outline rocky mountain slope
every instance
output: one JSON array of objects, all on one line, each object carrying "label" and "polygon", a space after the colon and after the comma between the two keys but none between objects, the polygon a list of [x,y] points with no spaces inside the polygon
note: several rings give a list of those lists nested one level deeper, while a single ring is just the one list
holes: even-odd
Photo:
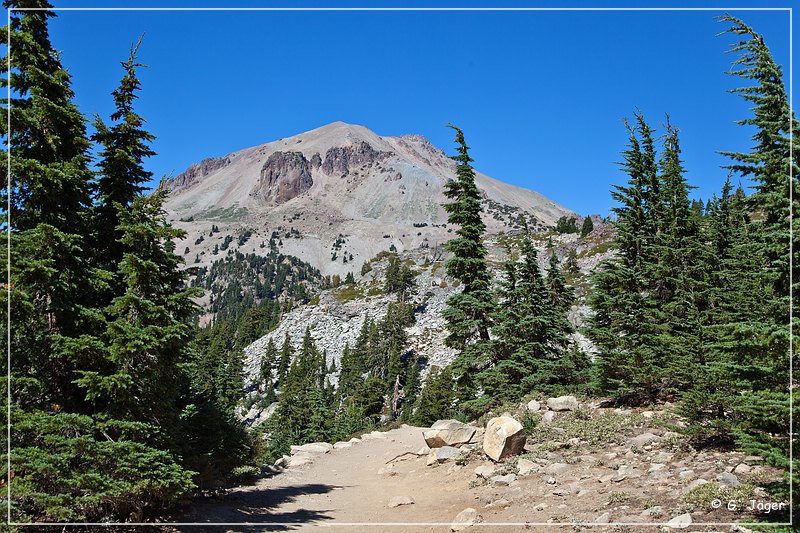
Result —
[{"label": "rocky mountain slope", "polygon": [[[354,345],[362,326],[367,319],[378,321],[385,316],[389,304],[396,296],[384,294],[382,289],[385,270],[388,260],[370,260],[370,272],[356,276],[357,283],[323,291],[311,304],[298,307],[284,315],[277,328],[244,349],[244,364],[249,394],[255,398],[259,368],[269,340],[280,348],[287,334],[295,349],[299,349],[305,330],[309,330],[318,348],[326,354],[328,364],[335,362],[338,369],[345,344]],[[442,249],[429,248],[406,251],[400,255],[415,273],[415,292],[412,298],[417,304],[414,324],[405,329],[409,340],[407,349],[426,364],[423,376],[434,366],[444,367],[454,358],[455,352],[443,344],[447,334],[445,321],[441,314],[449,297],[459,289],[454,280],[447,276],[444,266],[447,256]],[[557,234],[551,231],[538,234],[534,240],[541,269],[546,269],[552,251],[564,265],[571,250],[576,254],[578,271],[571,275],[571,281],[576,290],[576,301],[568,317],[576,328],[582,328],[590,311],[585,301],[589,291],[589,279],[601,261],[611,256],[609,227],[598,222],[596,231],[582,239],[576,234]],[[489,236],[486,240],[489,268],[498,272],[506,256],[504,245],[505,236]],[[256,404],[239,413],[249,426],[259,425],[272,413]],[[592,356],[594,350],[593,344],[578,331],[572,336],[579,349]],[[327,376],[333,384],[337,384],[337,374]]]},{"label": "rocky mountain slope", "polygon": [[[171,193],[165,207],[176,225],[189,233],[177,246],[191,264],[207,265],[233,251],[257,253],[267,247],[271,238],[281,253],[301,258],[328,274],[345,275],[382,250],[395,249],[399,251],[436,246],[452,237],[442,205],[444,185],[454,177],[455,164],[444,152],[419,135],[382,137],[364,127],[337,122],[294,136],[199,162],[165,184]],[[573,212],[533,191],[504,183],[479,173],[476,181],[484,196],[484,215],[490,234],[518,228],[522,218],[535,228],[552,227],[561,216],[576,216]],[[226,238],[234,242],[220,250]]]}]

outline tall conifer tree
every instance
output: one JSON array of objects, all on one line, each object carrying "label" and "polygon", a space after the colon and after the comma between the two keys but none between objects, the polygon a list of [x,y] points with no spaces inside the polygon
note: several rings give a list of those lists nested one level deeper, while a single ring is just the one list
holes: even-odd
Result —
[{"label": "tall conifer tree", "polygon": [[747,198],[747,208],[754,216],[747,226],[746,238],[734,245],[736,261],[732,266],[740,279],[729,298],[738,304],[738,312],[730,315],[722,327],[721,344],[733,363],[731,378],[741,385],[740,401],[733,407],[734,429],[738,442],[748,450],[762,455],[771,464],[788,469],[789,453],[789,318],[790,280],[789,239],[789,223],[793,206],[788,195],[792,184],[797,191],[799,169],[797,152],[792,158],[790,132],[798,130],[798,123],[790,108],[781,67],[774,60],[762,36],[739,19],[726,15],[719,20],[730,25],[726,32],[742,37],[729,51],[740,55],[734,62],[731,74],[754,83],[731,90],[752,104],[753,116],[738,122],[755,129],[753,149],[748,153],[730,152],[726,153],[734,162],[728,168],[752,180],[755,192]]},{"label": "tall conifer tree", "polygon": [[464,395],[468,397],[475,391],[472,376],[477,369],[486,364],[485,356],[488,346],[491,317],[495,304],[491,288],[491,278],[486,261],[487,252],[482,240],[486,228],[481,217],[481,194],[475,183],[475,173],[471,165],[472,159],[462,131],[453,125],[456,135],[457,155],[452,158],[457,162],[456,179],[446,184],[445,195],[451,202],[442,205],[448,214],[448,223],[458,226],[456,237],[447,242],[447,249],[453,254],[446,264],[448,274],[462,283],[462,290],[448,299],[448,306],[443,315],[447,322],[448,335],[445,341],[446,345],[459,351],[459,355],[454,364],[454,372]]},{"label": "tall conifer tree", "polygon": [[116,110],[111,115],[111,125],[107,125],[99,116],[95,118],[96,133],[91,138],[101,146],[98,164],[99,176],[96,183],[96,251],[100,256],[101,263],[108,266],[108,270],[115,270],[125,252],[125,245],[120,242],[122,235],[119,229],[118,207],[128,208],[145,189],[144,185],[151,179],[153,173],[144,169],[143,160],[156,154],[149,146],[156,137],[143,129],[144,119],[135,112],[134,105],[141,86],[136,70],[144,64],[136,62],[141,39],[131,47],[128,59],[120,63],[125,72],[118,87],[112,93]]}]

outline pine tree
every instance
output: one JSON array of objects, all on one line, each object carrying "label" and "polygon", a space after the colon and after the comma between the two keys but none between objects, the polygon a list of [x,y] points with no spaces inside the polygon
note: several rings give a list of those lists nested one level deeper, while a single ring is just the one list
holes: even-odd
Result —
[{"label": "pine tree", "polygon": [[96,184],[96,240],[94,244],[102,265],[107,265],[108,270],[114,270],[125,254],[125,246],[120,241],[122,235],[117,228],[119,223],[118,206],[126,208],[145,190],[144,186],[152,177],[152,173],[144,169],[143,160],[156,154],[149,146],[156,137],[143,129],[144,121],[134,110],[134,105],[140,85],[136,69],[145,66],[137,62],[137,54],[141,39],[131,47],[128,59],[120,63],[126,73],[112,94],[116,108],[111,117],[112,125],[108,125],[97,115],[94,123],[96,132],[91,138],[102,146],[99,152],[98,170],[100,174]]},{"label": "pine tree", "polygon": [[651,292],[648,266],[653,260],[653,243],[663,220],[663,205],[654,205],[662,200],[652,131],[641,115],[636,113],[636,127],[626,124],[629,134],[629,144],[623,155],[621,167],[630,177],[626,186],[615,186],[611,196],[621,205],[612,209],[617,216],[615,223],[618,233],[615,242],[620,251],[617,257],[605,262],[595,276],[595,289],[590,299],[590,304],[595,313],[590,322],[589,335],[600,350],[598,365],[599,387],[631,402],[652,401],[662,392],[669,366],[662,358],[668,351],[661,322],[653,319],[657,311],[657,303]]},{"label": "pine tree", "polygon": [[569,310],[575,300],[574,289],[568,285],[562,273],[558,259],[555,253],[551,253],[545,283],[549,297],[550,303],[554,311],[564,314]]},{"label": "pine tree", "polygon": [[402,262],[397,254],[392,254],[389,258],[389,260],[385,276],[384,291],[390,294],[396,293],[399,301],[404,302],[409,293],[413,290],[414,280],[414,273],[409,267]]},{"label": "pine tree", "polygon": [[492,363],[478,374],[478,381],[485,394],[466,406],[477,413],[486,411],[491,405],[518,400],[531,391],[550,393],[555,383],[572,380],[570,375],[556,375],[554,369],[563,355],[568,342],[568,334],[573,330],[566,319],[566,311],[571,304],[568,291],[559,274],[553,274],[552,289],[561,293],[553,294],[539,268],[536,249],[527,234],[521,244],[522,261],[518,263],[512,253],[504,265],[504,276],[499,293],[499,305],[494,317]]},{"label": "pine tree", "polygon": [[790,108],[780,65],[776,64],[762,37],[739,19],[726,15],[719,19],[731,26],[725,31],[743,37],[729,51],[740,54],[730,73],[755,84],[731,90],[752,104],[753,116],[738,123],[755,128],[754,145],[750,153],[725,153],[735,162],[727,167],[752,180],[755,191],[746,201],[747,209],[755,215],[748,225],[745,239],[734,245],[737,264],[731,265],[740,278],[730,299],[739,305],[739,312],[731,314],[721,328],[720,345],[733,363],[730,378],[743,386],[738,403],[733,406],[734,432],[738,441],[746,450],[762,455],[769,464],[789,469],[789,337],[790,261],[787,253],[791,208],[789,196],[790,184],[797,188],[798,157],[790,151],[790,132],[798,130],[798,123]]},{"label": "pine tree", "polygon": [[325,440],[331,428],[333,416],[327,403],[324,388],[324,378],[320,354],[308,329],[304,335],[300,350],[292,362],[286,377],[275,418],[283,436],[292,444],[297,444]]},{"label": "pine tree", "polygon": [[[10,186],[13,229],[17,231],[31,230],[39,224],[47,224],[64,233],[84,234],[87,211],[91,203],[89,185],[92,175],[88,167],[90,142],[87,138],[85,120],[72,100],[74,96],[71,86],[71,77],[61,64],[60,55],[50,44],[47,20],[55,16],[47,0],[21,0],[5,2],[6,7],[37,8],[42,10],[30,11],[12,11],[10,15],[10,31],[4,27],[3,41],[10,32],[11,42],[7,43],[14,52],[12,72],[7,72],[7,62],[3,61],[4,84],[12,87],[12,101],[3,100],[10,112],[11,181]],[[9,200],[5,188],[2,193],[3,206]],[[8,137],[4,120],[0,131]],[[2,165],[6,164],[6,157],[2,157]]]},{"label": "pine tree", "polygon": [[174,408],[178,387],[176,366],[187,357],[185,352],[191,333],[189,318],[197,311],[192,299],[200,294],[199,288],[184,289],[186,273],[178,268],[183,260],[173,252],[173,240],[182,237],[185,233],[168,225],[162,206],[167,191],[160,188],[148,197],[140,196],[135,199],[130,211],[120,208],[120,229],[125,252],[119,268],[126,286],[126,292],[114,300],[108,311],[113,320],[108,327],[109,350],[107,356],[111,372],[105,375],[91,370],[81,371],[77,383],[87,390],[87,398],[108,398],[108,410],[114,417],[151,423],[170,430],[176,426]]},{"label": "pine tree", "polygon": [[294,352],[290,337],[289,338],[288,331],[285,335],[280,354],[279,363],[277,373],[277,381],[280,386],[283,387],[292,359]]},{"label": "pine tree", "polygon": [[446,345],[460,352],[453,364],[463,397],[470,397],[474,394],[473,373],[487,362],[484,355],[490,338],[491,317],[495,304],[491,288],[491,278],[486,261],[487,252],[482,240],[486,228],[481,218],[481,194],[475,183],[475,172],[470,164],[473,160],[469,155],[463,132],[455,126],[451,126],[456,132],[457,155],[452,158],[457,162],[456,179],[447,183],[444,194],[451,202],[442,205],[448,214],[448,223],[458,226],[456,237],[447,242],[447,248],[453,255],[445,265],[449,276],[461,282],[463,289],[449,298],[443,315],[447,323],[448,335],[445,341]]},{"label": "pine tree", "polygon": [[268,342],[261,360],[259,372],[259,380],[263,391],[268,387],[272,387],[274,379],[273,372],[273,368],[278,357],[278,351],[271,337]]},{"label": "pine tree", "polygon": [[402,410],[401,421],[406,422],[411,420],[414,413],[413,409],[420,392],[421,382],[420,370],[416,358],[411,357],[407,360],[403,388],[403,406]]},{"label": "pine tree", "polygon": [[455,413],[455,385],[450,367],[441,368],[434,366],[430,370],[425,384],[415,404],[412,419],[413,423],[420,426],[428,426],[440,419],[452,418]]},{"label": "pine tree", "polygon": [[349,344],[345,344],[340,364],[340,368],[339,381],[337,391],[337,396],[341,405],[345,400],[355,395],[360,387],[363,383],[363,378],[361,369],[361,365],[357,360],[356,351],[350,348]]},{"label": "pine tree", "polygon": [[580,234],[581,238],[584,238],[592,232],[594,228],[594,224],[591,216],[584,217]]}]

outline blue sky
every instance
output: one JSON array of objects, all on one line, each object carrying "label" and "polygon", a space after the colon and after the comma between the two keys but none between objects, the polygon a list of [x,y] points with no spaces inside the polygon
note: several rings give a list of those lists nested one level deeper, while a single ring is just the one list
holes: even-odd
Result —
[{"label": "blue sky", "polygon": [[[336,120],[365,125],[382,136],[417,132],[452,153],[452,131],[444,127],[450,121],[464,129],[478,169],[494,178],[534,189],[580,213],[609,213],[610,185],[626,180],[616,165],[627,138],[621,121],[639,108],[653,125],[661,125],[666,112],[680,129],[689,182],[699,187],[694,194],[706,198],[719,189],[726,176],[719,150],[742,150],[750,146],[749,131],[734,122],[749,115],[746,103],[726,92],[741,82],[725,73],[734,57],[725,53],[734,36],[714,36],[725,27],[712,19],[724,11],[334,12],[61,11],[51,24],[52,38],[71,74],[81,111],[106,117],[112,110],[111,94],[122,74],[119,63],[140,34],[145,34],[139,58],[150,67],[141,71],[143,86],[138,109],[157,138],[149,167],[157,176],[179,173],[193,162],[312,129]],[[789,81],[789,14],[785,11],[731,11],[762,33]],[[136,6],[221,6],[226,2],[127,2]],[[55,1],[56,7],[120,6],[123,2]],[[569,6],[637,6],[633,3],[577,2]],[[701,4],[766,7],[767,3],[727,1]],[[463,2],[437,5],[479,6],[491,3]],[[271,5],[263,2],[241,2],[238,6]],[[334,5],[390,5],[349,2]],[[771,7],[788,7],[791,3],[777,1]],[[509,6],[546,4],[508,2]]]}]

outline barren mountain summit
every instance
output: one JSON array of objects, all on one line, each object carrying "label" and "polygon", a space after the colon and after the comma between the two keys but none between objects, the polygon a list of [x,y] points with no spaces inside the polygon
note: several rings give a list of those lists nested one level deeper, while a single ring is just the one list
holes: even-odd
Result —
[{"label": "barren mountain summit", "polygon": [[[344,273],[376,254],[392,247],[398,250],[437,245],[449,239],[446,214],[442,208],[444,185],[455,176],[455,163],[441,150],[419,135],[383,137],[362,126],[336,122],[307,132],[197,163],[168,182],[167,186],[172,192],[166,206],[168,211],[189,234],[185,243],[179,243],[190,263],[211,263],[215,258],[213,251],[228,235],[235,236],[249,231],[256,237],[226,248],[255,253],[273,237],[281,252],[298,256],[320,268],[325,273]],[[490,233],[519,227],[523,218],[533,226],[553,226],[559,217],[573,213],[536,192],[504,183],[479,173],[476,181],[484,196],[484,214]],[[220,229],[218,234],[209,234],[214,225]]]}]

